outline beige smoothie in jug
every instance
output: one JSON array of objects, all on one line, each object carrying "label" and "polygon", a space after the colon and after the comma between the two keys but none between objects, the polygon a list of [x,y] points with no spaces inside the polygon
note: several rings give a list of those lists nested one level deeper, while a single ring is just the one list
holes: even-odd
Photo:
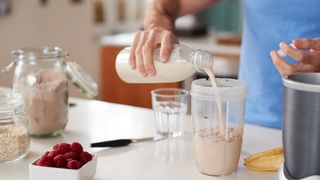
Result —
[{"label": "beige smoothie in jug", "polygon": [[222,100],[216,79],[213,73],[212,66],[211,64],[202,64],[203,68],[209,77],[212,85],[215,97],[215,101],[217,109],[218,119],[218,127],[214,127],[201,129],[194,134],[194,141],[196,156],[196,160],[199,171],[205,174],[218,176],[223,175],[227,175],[232,173],[236,171],[240,155],[242,142],[242,135],[243,129],[240,127],[228,127],[226,122],[227,120],[225,116],[223,111]]},{"label": "beige smoothie in jug", "polygon": [[217,175],[215,176],[223,175],[227,175],[232,173],[236,171],[240,155],[242,142],[242,128],[229,128],[225,136],[221,136],[220,132],[216,128],[216,130],[207,128],[209,129],[203,129],[195,133],[194,141],[195,141],[196,162],[199,170],[201,172],[208,175]]}]

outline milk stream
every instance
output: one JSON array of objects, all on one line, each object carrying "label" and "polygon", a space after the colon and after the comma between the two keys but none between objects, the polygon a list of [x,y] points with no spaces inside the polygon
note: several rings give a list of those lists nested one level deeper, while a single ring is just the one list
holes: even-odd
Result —
[{"label": "milk stream", "polygon": [[222,109],[222,103],[220,93],[218,87],[215,76],[212,69],[212,65],[204,64],[202,64],[204,70],[209,77],[212,85],[216,100],[217,109],[218,113],[219,123],[220,130],[220,134],[222,138],[222,142],[220,142],[222,150],[224,151],[221,151],[220,150],[222,159],[221,158],[222,171],[218,172],[223,174],[226,173],[227,170],[229,170],[227,164],[226,157],[228,150],[232,147],[227,147],[226,142],[227,142],[226,129],[226,125],[225,120]]},{"label": "milk stream", "polygon": [[216,98],[216,102],[218,114],[220,128],[220,132],[223,138],[226,134],[225,133],[226,126],[225,121],[223,114],[222,107],[222,103],[218,87],[215,76],[214,76],[212,68],[212,65],[208,65],[204,64],[203,67],[204,71],[206,72],[210,79],[214,92]]}]

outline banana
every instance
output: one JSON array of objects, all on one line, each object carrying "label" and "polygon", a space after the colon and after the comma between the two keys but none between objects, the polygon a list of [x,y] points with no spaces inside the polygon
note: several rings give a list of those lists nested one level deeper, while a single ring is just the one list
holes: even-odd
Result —
[{"label": "banana", "polygon": [[255,171],[268,171],[272,172],[273,171],[277,171],[282,163],[284,158],[283,157],[283,149],[282,147],[278,147],[273,149],[258,153],[252,155],[244,159],[244,165],[248,168]]}]

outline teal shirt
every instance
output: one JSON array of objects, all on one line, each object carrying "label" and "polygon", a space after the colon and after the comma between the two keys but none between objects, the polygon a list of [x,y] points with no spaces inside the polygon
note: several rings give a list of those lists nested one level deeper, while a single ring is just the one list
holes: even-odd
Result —
[{"label": "teal shirt", "polygon": [[[299,38],[313,38],[320,37],[320,0],[243,0],[244,16],[244,26],[239,78],[247,83],[248,87],[248,93],[246,107],[245,122],[275,128],[281,128],[282,122],[282,98],[283,90],[281,78],[273,64],[269,54],[270,51],[279,49],[279,43],[282,41],[289,43],[294,39]],[[297,63],[288,57],[285,59],[291,63]]]}]

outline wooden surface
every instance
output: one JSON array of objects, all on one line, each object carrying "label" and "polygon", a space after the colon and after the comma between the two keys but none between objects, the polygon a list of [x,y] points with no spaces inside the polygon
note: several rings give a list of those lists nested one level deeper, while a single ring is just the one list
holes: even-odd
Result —
[{"label": "wooden surface", "polygon": [[150,108],[152,107],[151,100],[151,96],[150,91],[154,89],[168,87],[173,87],[182,88],[182,82],[176,83],[150,84],[128,84],[122,81],[118,76],[115,69],[115,60],[118,53],[124,46],[109,46],[102,46],[101,51],[101,60],[100,69],[101,74],[100,81],[101,79],[100,86],[100,94],[99,99],[105,101],[110,102],[130,105],[143,107]]}]

